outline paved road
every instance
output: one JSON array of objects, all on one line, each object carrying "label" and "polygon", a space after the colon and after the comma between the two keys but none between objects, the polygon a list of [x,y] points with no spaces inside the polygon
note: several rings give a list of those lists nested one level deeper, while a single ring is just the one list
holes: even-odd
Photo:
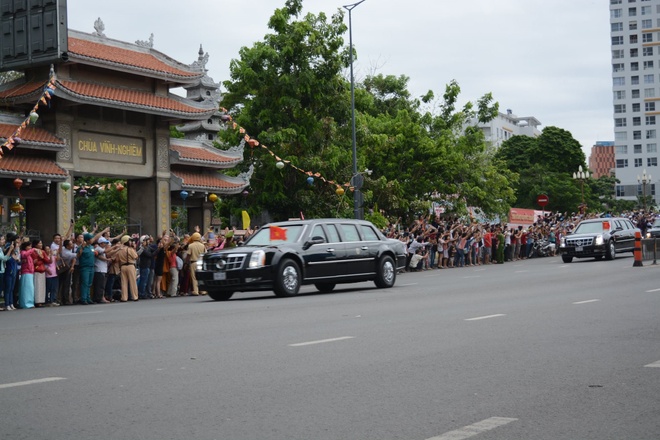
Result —
[{"label": "paved road", "polygon": [[632,267],[632,257],[625,256],[610,262],[579,261],[564,265],[558,257],[467,269],[439,270],[400,275],[394,288],[380,291],[369,282],[348,286],[333,294],[311,294],[283,300],[268,294],[241,294],[225,304],[192,297],[95,306],[76,306],[0,313],[0,439],[336,439],[365,440],[550,439],[660,439],[660,266]]}]

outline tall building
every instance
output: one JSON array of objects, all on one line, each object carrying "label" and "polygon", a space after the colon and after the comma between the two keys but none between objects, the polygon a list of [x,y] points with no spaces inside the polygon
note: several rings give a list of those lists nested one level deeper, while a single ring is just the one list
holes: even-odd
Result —
[{"label": "tall building", "polygon": [[615,165],[614,141],[598,141],[591,149],[591,153],[589,157],[589,169],[591,170],[593,178],[597,179],[603,176],[608,176],[614,173]]},{"label": "tall building", "polygon": [[657,201],[656,190],[656,177],[643,187],[638,181],[638,176],[645,170],[654,177],[658,175],[658,122],[660,111],[660,0],[610,0],[610,10],[612,65],[614,128],[615,140],[615,173],[620,182],[615,189],[618,198],[634,200],[645,192]]},{"label": "tall building", "polygon": [[538,137],[541,133],[538,127],[542,123],[533,116],[519,117],[514,114],[511,109],[508,109],[506,114],[500,112],[494,119],[486,123],[479,123],[478,125],[484,133],[486,142],[495,147],[499,147],[503,142],[516,135],[524,135],[532,137]]}]

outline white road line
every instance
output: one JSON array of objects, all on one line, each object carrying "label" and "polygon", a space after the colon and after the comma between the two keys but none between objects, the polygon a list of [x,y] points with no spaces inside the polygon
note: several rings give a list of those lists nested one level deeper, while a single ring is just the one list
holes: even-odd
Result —
[{"label": "white road line", "polygon": [[656,292],[660,291],[660,288],[658,289],[647,290],[646,293],[649,293]]},{"label": "white road line", "polygon": [[465,319],[465,321],[474,321],[488,319],[498,317],[502,317],[507,315],[504,314],[496,314],[492,315],[489,315],[477,317],[473,318]]},{"label": "white road line", "polygon": [[411,286],[419,284],[420,283],[409,283],[405,284],[398,284],[395,286],[402,287],[407,286]]},{"label": "white road line", "polygon": [[102,311],[90,311],[88,312],[78,312],[72,313],[58,314],[55,316],[66,316],[79,315],[90,314],[94,314],[105,313]]},{"label": "white road line", "polygon": [[599,302],[601,300],[599,299],[591,299],[593,300],[588,300],[576,302],[574,302],[571,304],[577,305],[591,303],[595,302]]},{"label": "white road line", "polygon": [[448,432],[439,436],[433,437],[426,440],[461,440],[469,438],[505,425],[518,420],[515,418],[492,417],[490,418],[464,427],[457,430]]},{"label": "white road line", "polygon": [[305,342],[301,343],[289,344],[289,346],[293,347],[297,347],[311,345],[319,344],[323,343],[334,342],[344,340],[352,339],[355,337],[351,336],[344,336],[346,337],[341,337],[329,339]]},{"label": "white road line", "polygon": [[461,277],[464,279],[470,279],[481,278],[481,275],[475,275],[473,276],[467,276]]},{"label": "white road line", "polygon": [[531,271],[528,270],[519,270],[517,271],[513,272],[515,273],[527,273]]},{"label": "white road line", "polygon": [[36,379],[27,381],[11,383],[4,384],[0,384],[0,389],[9,388],[28,385],[36,384],[62,380],[66,380],[66,378],[60,377],[49,377],[51,378]]},{"label": "white road line", "polygon": [[645,365],[645,367],[654,368],[660,368],[660,361],[658,361],[647,365]]}]

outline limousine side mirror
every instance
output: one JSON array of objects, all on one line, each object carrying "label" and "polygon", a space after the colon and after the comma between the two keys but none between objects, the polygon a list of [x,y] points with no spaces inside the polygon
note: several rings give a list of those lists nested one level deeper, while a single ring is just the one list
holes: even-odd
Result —
[{"label": "limousine side mirror", "polygon": [[325,239],[323,237],[319,236],[314,236],[304,244],[304,250],[305,250],[309,249],[312,245],[325,243]]}]

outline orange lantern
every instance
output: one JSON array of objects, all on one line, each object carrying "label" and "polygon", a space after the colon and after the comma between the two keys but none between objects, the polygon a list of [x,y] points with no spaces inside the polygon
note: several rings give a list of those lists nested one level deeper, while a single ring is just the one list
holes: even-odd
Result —
[{"label": "orange lantern", "polygon": [[15,178],[13,182],[14,185],[17,190],[20,190],[23,184],[23,183],[22,179],[18,178]]},{"label": "orange lantern", "polygon": [[171,219],[175,220],[179,217],[179,213],[176,211],[172,211],[171,214]]},{"label": "orange lantern", "polygon": [[208,196],[209,202],[210,200],[213,204],[214,203],[219,199],[217,195],[212,193]]},{"label": "orange lantern", "polygon": [[123,184],[119,183],[116,185],[116,189],[120,192],[124,190],[124,188]]},{"label": "orange lantern", "polygon": [[24,211],[24,207],[18,202],[11,205],[10,210],[15,213],[20,213]]}]

